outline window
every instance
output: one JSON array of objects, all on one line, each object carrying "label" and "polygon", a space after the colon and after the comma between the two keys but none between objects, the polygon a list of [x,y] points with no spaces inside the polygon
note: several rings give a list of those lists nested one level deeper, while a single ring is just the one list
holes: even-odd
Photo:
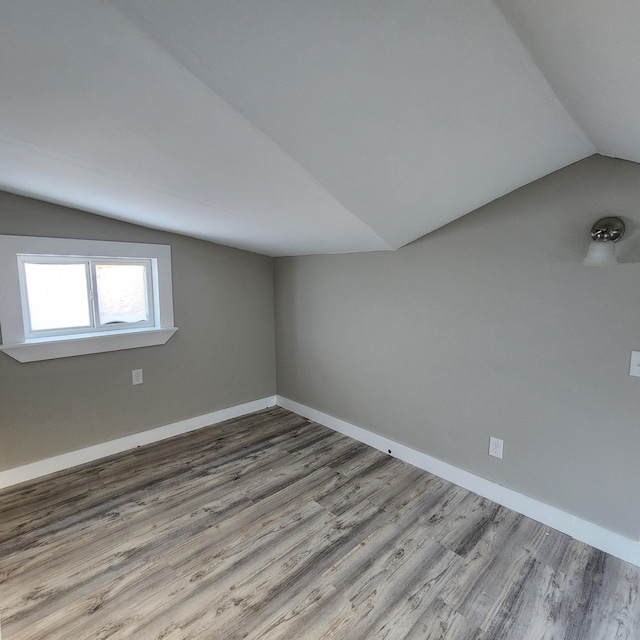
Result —
[{"label": "window", "polygon": [[145,260],[87,257],[19,255],[18,259],[26,339],[54,335],[75,335],[86,332],[107,331],[153,326],[153,297],[151,260]]},{"label": "window", "polygon": [[176,330],[173,324],[170,247],[163,245],[155,245],[10,236],[0,236],[0,328],[3,340],[0,350],[23,362],[160,344],[164,344]]}]

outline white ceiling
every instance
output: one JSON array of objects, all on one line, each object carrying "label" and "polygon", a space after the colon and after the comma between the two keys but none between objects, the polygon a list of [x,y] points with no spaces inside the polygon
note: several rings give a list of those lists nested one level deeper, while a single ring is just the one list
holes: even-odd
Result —
[{"label": "white ceiling", "polygon": [[594,153],[640,161],[640,56],[640,4],[635,0],[496,0],[179,0],[1,0],[0,17],[0,188],[108,216],[273,255],[395,249],[533,180]]}]

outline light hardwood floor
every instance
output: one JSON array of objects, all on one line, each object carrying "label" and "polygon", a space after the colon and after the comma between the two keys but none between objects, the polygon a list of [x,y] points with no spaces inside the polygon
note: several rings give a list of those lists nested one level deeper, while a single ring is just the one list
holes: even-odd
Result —
[{"label": "light hardwood floor", "polygon": [[87,639],[194,640],[436,639],[441,640],[600,640],[640,638],[639,569],[438,478],[280,408],[273,408],[0,492],[0,606],[3,640],[83,640]]}]

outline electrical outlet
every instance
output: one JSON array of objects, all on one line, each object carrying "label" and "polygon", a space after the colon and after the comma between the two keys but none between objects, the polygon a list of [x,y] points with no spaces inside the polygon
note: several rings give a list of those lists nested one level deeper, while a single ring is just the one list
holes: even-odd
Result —
[{"label": "electrical outlet", "polygon": [[138,385],[143,383],[143,371],[142,369],[138,369],[136,370],[132,370],[132,384],[134,385]]},{"label": "electrical outlet", "polygon": [[489,446],[489,452],[488,450],[489,455],[497,458],[502,459],[503,457],[503,451],[504,441],[501,439],[493,437],[490,437]]},{"label": "electrical outlet", "polygon": [[640,377],[640,351],[632,351],[631,354],[629,375],[632,376]]}]

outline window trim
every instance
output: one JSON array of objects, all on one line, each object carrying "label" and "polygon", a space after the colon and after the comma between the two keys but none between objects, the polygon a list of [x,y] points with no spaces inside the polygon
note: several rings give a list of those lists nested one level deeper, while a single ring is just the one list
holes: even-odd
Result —
[{"label": "window trim", "polygon": [[[28,362],[156,345],[165,344],[178,329],[174,326],[171,263],[171,248],[167,245],[104,241],[0,235],[0,330],[2,334],[1,351],[21,362]],[[35,337],[26,337],[18,258],[20,254],[25,255],[73,256],[84,257],[150,259],[152,267],[153,298],[155,325],[106,331],[102,330],[72,334]]]}]

